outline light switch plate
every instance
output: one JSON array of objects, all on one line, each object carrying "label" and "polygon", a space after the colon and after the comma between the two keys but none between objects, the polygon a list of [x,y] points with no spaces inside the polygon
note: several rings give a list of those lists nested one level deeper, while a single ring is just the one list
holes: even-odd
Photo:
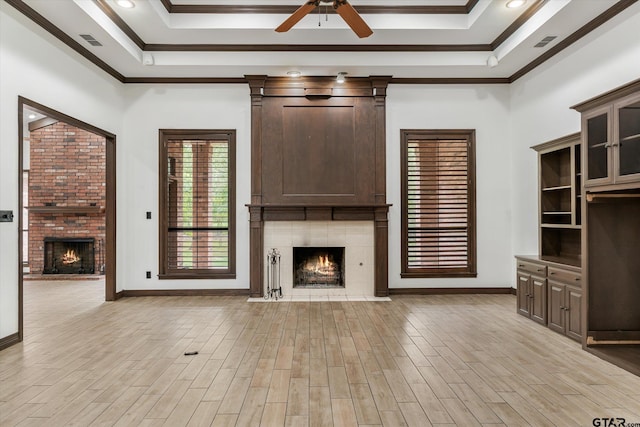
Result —
[{"label": "light switch plate", "polygon": [[0,222],[13,222],[14,214],[13,216],[13,211],[9,210],[0,210]]}]

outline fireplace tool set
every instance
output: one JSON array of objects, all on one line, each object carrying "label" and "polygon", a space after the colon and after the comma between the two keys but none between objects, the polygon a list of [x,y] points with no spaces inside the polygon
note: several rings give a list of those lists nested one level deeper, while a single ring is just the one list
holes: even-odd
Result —
[{"label": "fireplace tool set", "polygon": [[276,301],[283,296],[282,293],[282,289],[280,283],[280,260],[281,256],[279,251],[275,248],[272,248],[267,255],[267,288],[264,297],[266,299],[275,298]]}]

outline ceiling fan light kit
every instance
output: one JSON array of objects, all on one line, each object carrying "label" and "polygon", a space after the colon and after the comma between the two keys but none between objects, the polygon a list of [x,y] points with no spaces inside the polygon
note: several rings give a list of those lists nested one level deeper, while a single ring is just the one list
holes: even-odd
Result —
[{"label": "ceiling fan light kit", "polygon": [[373,32],[360,15],[346,0],[310,0],[300,7],[279,26],[274,30],[277,32],[286,32],[290,29],[307,15],[316,9],[322,3],[332,3],[335,10],[359,38],[365,38],[370,36]]}]

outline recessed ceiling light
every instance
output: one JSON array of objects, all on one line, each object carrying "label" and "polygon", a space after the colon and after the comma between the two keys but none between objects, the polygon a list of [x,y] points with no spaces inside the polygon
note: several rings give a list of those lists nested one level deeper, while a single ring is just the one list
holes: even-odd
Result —
[{"label": "recessed ceiling light", "polygon": [[35,119],[36,117],[37,116],[33,113],[32,113],[28,115],[28,118],[31,119]]},{"label": "recessed ceiling light", "polygon": [[287,72],[287,75],[292,78],[297,78],[301,76],[301,72],[300,71],[292,70]]},{"label": "recessed ceiling light", "polygon": [[337,75],[336,82],[340,84],[344,83],[346,78],[347,72],[339,72]]},{"label": "recessed ceiling light", "polygon": [[526,0],[511,0],[506,3],[506,7],[509,8],[517,8],[523,6],[526,2]]},{"label": "recessed ceiling light", "polygon": [[135,3],[131,0],[117,0],[116,2],[120,7],[127,8],[131,8],[135,7]]}]

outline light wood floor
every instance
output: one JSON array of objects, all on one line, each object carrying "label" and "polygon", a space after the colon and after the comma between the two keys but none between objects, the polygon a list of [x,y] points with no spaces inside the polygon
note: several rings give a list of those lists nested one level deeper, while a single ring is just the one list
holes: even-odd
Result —
[{"label": "light wood floor", "polygon": [[[501,295],[394,297],[392,302],[310,302],[247,303],[243,297],[160,297],[130,298],[111,303],[103,302],[103,284],[98,282],[25,282],[25,342],[0,352],[0,426],[118,425],[217,426],[383,426],[476,425],[591,426],[594,417],[625,417],[628,423],[640,421],[640,379],[581,350],[578,344],[515,314],[515,296]],[[199,351],[197,356],[184,356],[185,351]]]}]

